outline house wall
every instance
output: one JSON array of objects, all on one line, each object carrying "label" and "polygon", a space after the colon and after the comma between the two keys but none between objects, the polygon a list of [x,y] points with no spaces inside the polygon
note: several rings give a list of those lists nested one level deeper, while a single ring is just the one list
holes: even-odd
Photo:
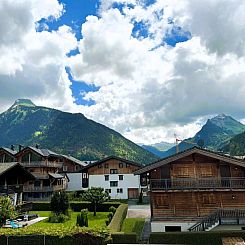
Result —
[{"label": "house wall", "polygon": [[82,173],[67,173],[67,175],[69,179],[68,186],[66,190],[67,191],[78,191],[82,190]]},{"label": "house wall", "polygon": [[[128,189],[133,188],[139,188],[139,176],[136,176],[132,174],[122,174],[123,176],[123,180],[119,180],[119,175],[117,174],[109,174],[109,180],[105,182],[105,175],[99,174],[101,175],[93,175],[89,176],[89,187],[101,187],[105,189],[111,190],[111,191],[110,195],[112,199],[128,199]],[[118,185],[119,186],[110,186],[110,181],[117,181]],[[123,193],[118,193],[117,191],[118,189],[122,189]]]},{"label": "house wall", "polygon": [[178,222],[180,221],[176,222],[164,222],[155,221],[151,222],[151,231],[154,232],[165,232],[166,230],[166,226],[177,227],[182,227],[180,228],[182,232],[187,231],[188,231],[189,228],[195,224],[195,222]]}]

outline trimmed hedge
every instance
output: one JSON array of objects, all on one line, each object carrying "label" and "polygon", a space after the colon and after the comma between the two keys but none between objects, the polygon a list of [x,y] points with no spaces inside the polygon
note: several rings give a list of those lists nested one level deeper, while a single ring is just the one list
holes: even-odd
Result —
[{"label": "trimmed hedge", "polygon": [[128,233],[118,232],[116,233],[112,233],[111,236],[113,245],[114,244],[137,244],[137,237],[136,233]]},{"label": "trimmed hedge", "polygon": [[126,217],[128,209],[128,205],[126,204],[121,204],[117,209],[108,227],[111,232],[117,232],[121,231],[121,229],[123,222]]},{"label": "trimmed hedge", "polygon": [[151,233],[150,238],[150,243],[153,244],[182,244],[197,245],[195,244],[202,245],[222,245],[222,238],[225,237],[240,237],[244,239],[245,241],[245,231],[210,231],[208,232],[168,232],[162,233],[164,232]]},{"label": "trimmed hedge", "polygon": [[[90,202],[70,202],[70,208],[75,212],[79,212],[83,209],[87,209],[91,212],[93,211],[93,207]],[[104,202],[106,203],[99,204],[97,207],[97,211],[100,212],[108,212],[110,207],[112,206],[116,208],[118,208],[119,207],[121,203],[119,202]],[[50,211],[50,202],[33,202],[32,209],[35,211]]]}]

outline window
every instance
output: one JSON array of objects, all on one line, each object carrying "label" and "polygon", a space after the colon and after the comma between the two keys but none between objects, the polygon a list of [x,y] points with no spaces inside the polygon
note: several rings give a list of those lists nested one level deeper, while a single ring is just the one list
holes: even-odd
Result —
[{"label": "window", "polygon": [[111,189],[105,189],[105,192],[110,193],[111,193]]},{"label": "window", "polygon": [[63,166],[63,170],[64,172],[67,171],[67,166]]},{"label": "window", "polygon": [[110,186],[113,187],[117,187],[118,185],[118,181],[110,181]]},{"label": "window", "polygon": [[126,168],[130,167],[130,164],[126,163]]},{"label": "window", "polygon": [[104,178],[105,176],[105,181],[109,181],[109,175],[105,175]]},{"label": "window", "polygon": [[123,188],[118,188],[117,191],[117,193],[123,193]]},{"label": "window", "polygon": [[119,168],[123,168],[124,165],[123,162],[120,162],[119,164]]},{"label": "window", "polygon": [[181,232],[181,226],[165,226],[165,232]]},{"label": "window", "polygon": [[75,165],[75,171],[78,171],[79,170],[79,166]]},{"label": "window", "polygon": [[123,180],[123,175],[119,175],[119,180]]},{"label": "window", "polygon": [[109,167],[107,163],[104,165],[104,168],[108,168]]},{"label": "window", "polygon": [[110,169],[110,174],[117,174],[118,172],[118,170],[116,169]]},{"label": "window", "polygon": [[216,199],[214,194],[203,194],[203,205],[215,205],[216,203]]},{"label": "window", "polygon": [[100,164],[99,163],[98,168],[102,168],[102,165]]}]

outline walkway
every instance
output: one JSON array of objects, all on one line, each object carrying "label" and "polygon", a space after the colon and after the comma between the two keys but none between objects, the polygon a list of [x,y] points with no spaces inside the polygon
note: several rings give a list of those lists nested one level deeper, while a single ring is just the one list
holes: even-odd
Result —
[{"label": "walkway", "polygon": [[245,243],[243,239],[239,237],[225,237],[227,238],[222,238],[222,241],[223,245],[245,245]]},{"label": "walkway", "polygon": [[150,206],[148,205],[130,205],[129,203],[128,209],[127,218],[149,218],[151,217]]}]

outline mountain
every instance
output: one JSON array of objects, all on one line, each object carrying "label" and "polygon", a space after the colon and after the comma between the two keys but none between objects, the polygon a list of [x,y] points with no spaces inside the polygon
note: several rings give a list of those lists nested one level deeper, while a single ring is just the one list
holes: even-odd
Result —
[{"label": "mountain", "polygon": [[161,143],[157,143],[149,145],[140,144],[141,147],[158,156],[159,157],[164,157],[165,155],[165,151],[169,149],[175,145],[173,143],[163,142],[159,142]]},{"label": "mountain", "polygon": [[130,141],[117,132],[103,125],[88,119],[81,113],[75,113],[75,114],[64,112],[58,110],[34,105],[31,100],[19,99],[6,111],[0,114],[0,146],[20,145],[19,144],[26,146],[37,144],[44,148],[48,148],[59,153],[72,155],[82,160],[95,160],[100,159],[106,156],[114,155],[142,163],[148,163],[157,159],[156,156]]},{"label": "mountain", "polygon": [[244,156],[245,154],[245,132],[242,133],[237,135],[231,138],[229,142],[222,148],[222,151],[229,153],[234,156]]},{"label": "mountain", "polygon": [[[245,125],[244,125],[233,118],[224,114],[221,114],[211,119],[208,119],[206,123],[196,135],[192,138],[187,139],[183,141],[179,144],[179,152],[192,147],[200,142],[200,140],[204,142],[204,147],[213,150],[221,150],[228,143],[230,139],[236,135],[245,131]],[[165,152],[165,157],[176,153],[176,147],[174,147]]]}]

